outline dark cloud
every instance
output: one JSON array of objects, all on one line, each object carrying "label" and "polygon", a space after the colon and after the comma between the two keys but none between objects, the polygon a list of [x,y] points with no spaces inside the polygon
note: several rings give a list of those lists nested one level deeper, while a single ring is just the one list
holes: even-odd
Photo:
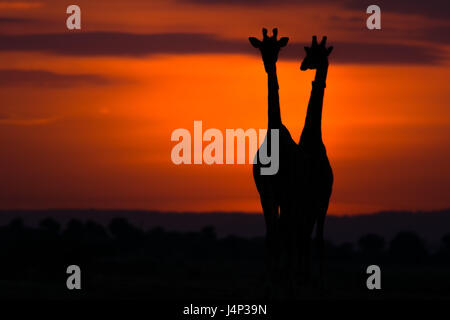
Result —
[{"label": "dark cloud", "polygon": [[446,25],[448,26],[433,27],[420,29],[422,30],[417,33],[410,34],[407,36],[412,37],[413,37],[420,40],[431,42],[433,42],[437,44],[443,44],[445,45],[450,44],[450,25]]},{"label": "dark cloud", "polygon": [[3,118],[5,119],[0,118],[0,125],[17,126],[36,126],[47,125],[53,123],[59,119],[59,118],[55,117],[51,118],[21,118],[10,117],[6,118]]},{"label": "dark cloud", "polygon": [[247,46],[242,43],[230,40],[224,40],[208,34],[190,33],[139,34],[108,32],[82,32],[78,33],[39,34],[19,35],[0,35],[0,51],[39,51],[57,54],[67,55],[96,56],[137,56],[172,53],[177,54],[204,53],[230,53],[244,51],[248,51]]},{"label": "dark cloud", "polygon": [[389,27],[384,27],[382,22],[382,29],[380,32],[376,31],[370,31],[366,28],[365,21],[365,17],[349,17],[331,16],[328,20],[328,28],[332,30],[337,29],[348,31],[353,36],[359,39],[369,39],[370,36],[376,34],[378,38],[385,41],[388,39],[398,41],[409,40],[407,41],[417,40],[438,45],[446,45],[450,43],[450,24],[442,24],[439,26],[432,26],[412,25],[404,24],[392,25]]},{"label": "dark cloud", "polygon": [[375,4],[379,6],[382,14],[385,12],[390,12],[402,14],[411,14],[443,19],[448,19],[450,10],[450,0],[379,0],[375,1],[371,0],[345,0],[343,3],[344,7],[365,12],[368,6]]},{"label": "dark cloud", "polygon": [[1,17],[0,15],[0,25],[9,24],[17,24],[30,23],[36,21],[33,19],[22,18],[14,17]]},{"label": "dark cloud", "polygon": [[23,27],[38,29],[46,27],[57,27],[55,26],[61,25],[61,23],[57,23],[54,21],[37,19],[33,18],[12,17],[0,16],[0,26],[3,27],[19,27],[17,26]]},{"label": "dark cloud", "polygon": [[450,10],[450,0],[379,0],[375,1],[371,0],[343,0],[338,2],[330,0],[244,0],[178,0],[183,2],[187,2],[204,5],[225,5],[248,6],[278,6],[295,4],[300,5],[315,4],[313,5],[328,4],[339,5],[345,9],[357,10],[365,14],[367,7],[374,4],[378,5],[381,9],[382,12],[390,12],[402,14],[413,14],[431,17],[435,18],[448,19]]},{"label": "dark cloud", "polygon": [[[123,56],[140,57],[161,54],[249,54],[254,55],[259,53],[251,47],[246,39],[240,40],[223,39],[210,34],[188,33],[140,34],[102,32],[83,33],[43,34],[17,35],[0,35],[0,51],[39,51],[53,54],[79,56]],[[438,64],[445,58],[445,52],[441,48],[415,45],[380,43],[341,42],[343,43],[330,43],[336,47],[333,56],[333,61],[339,63],[353,63],[376,64],[390,63],[397,64]],[[291,43],[282,52],[281,57],[286,59],[299,60],[304,54],[303,46],[308,43]],[[100,83],[106,80],[93,76],[81,75],[71,79],[79,83],[85,82]],[[52,75],[43,75],[50,78]],[[1,80],[4,85],[5,80]]]},{"label": "dark cloud", "polygon": [[55,88],[61,88],[77,86],[92,85],[105,85],[111,82],[109,79],[98,75],[82,74],[62,74],[39,70],[17,70],[10,69],[6,70],[0,70],[0,87],[35,87],[40,88],[44,87]]},{"label": "dark cloud", "polygon": [[[383,43],[365,43],[341,42],[335,43],[329,42],[335,47],[330,58],[332,62],[349,64],[353,63],[362,64],[439,64],[445,60],[446,54],[444,50],[434,47],[430,48],[425,46],[401,44]],[[285,51],[281,53],[281,57],[285,56],[289,59],[297,59],[305,54],[303,48],[306,44],[292,43]]]},{"label": "dark cloud", "polygon": [[178,1],[206,5],[226,5],[249,6],[258,6],[262,5],[267,6],[278,6],[286,4],[300,4],[323,3],[328,3],[333,1],[331,0],[180,0]]},{"label": "dark cloud", "polygon": [[52,123],[58,120],[60,118],[58,117],[25,117],[7,113],[0,113],[0,126],[6,125],[11,126],[31,126],[44,125]]},{"label": "dark cloud", "polygon": [[22,33],[34,33],[37,31],[46,32],[43,30],[49,30],[49,32],[56,32],[63,31],[67,30],[64,21],[44,19],[27,17],[9,16],[0,16],[0,27],[4,34],[15,33],[13,34]]},{"label": "dark cloud", "polygon": [[[212,1],[204,0],[182,0],[182,1],[206,5],[234,5],[243,6],[264,5],[277,5],[273,2],[275,1],[267,0],[230,0],[231,1],[223,0],[210,0]],[[278,0],[278,4],[282,4],[292,2],[296,2],[292,0]]]}]

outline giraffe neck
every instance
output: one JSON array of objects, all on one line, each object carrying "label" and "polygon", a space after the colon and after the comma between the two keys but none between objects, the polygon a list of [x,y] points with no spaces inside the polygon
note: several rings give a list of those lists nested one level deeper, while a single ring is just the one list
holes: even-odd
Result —
[{"label": "giraffe neck", "polygon": [[268,77],[268,129],[280,129],[281,125],[281,120],[279,100],[279,95],[278,91],[279,89],[276,70],[276,66],[272,67],[267,73]]},{"label": "giraffe neck", "polygon": [[316,70],[315,78],[315,82],[321,83],[319,82],[321,82],[325,83],[326,81],[327,74],[328,68],[328,63],[327,63],[322,66],[318,67]]},{"label": "giraffe neck", "polygon": [[308,147],[313,147],[322,146],[323,142],[322,143],[321,123],[322,117],[323,99],[328,67],[328,63],[322,66],[317,68],[309,102],[305,122],[304,128],[301,136],[300,143]]}]

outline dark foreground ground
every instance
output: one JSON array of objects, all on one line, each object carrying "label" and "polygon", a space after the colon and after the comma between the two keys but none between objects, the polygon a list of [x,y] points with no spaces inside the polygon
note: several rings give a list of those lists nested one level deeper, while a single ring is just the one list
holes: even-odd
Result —
[{"label": "dark foreground ground", "polygon": [[[252,300],[266,298],[264,267],[264,239],[260,237],[250,238],[230,236],[218,238],[213,227],[205,227],[201,232],[168,232],[160,228],[142,230],[119,218],[114,218],[106,228],[96,222],[72,220],[63,228],[54,219],[45,219],[36,227],[26,227],[19,218],[0,228],[0,298],[14,298],[101,299],[105,298],[140,299],[226,300],[231,299]],[[303,289],[300,298],[308,299],[450,299],[450,235],[444,236],[437,250],[431,252],[417,234],[410,232],[400,232],[389,242],[374,234],[363,236],[356,242],[337,245],[327,242],[327,279],[325,292],[321,293],[316,289]],[[382,274],[381,281],[382,291],[369,291],[366,286],[366,267],[372,264],[380,265]],[[66,267],[73,264],[81,266],[82,290],[68,290],[66,286]],[[317,283],[317,274],[313,274],[313,283]]]}]

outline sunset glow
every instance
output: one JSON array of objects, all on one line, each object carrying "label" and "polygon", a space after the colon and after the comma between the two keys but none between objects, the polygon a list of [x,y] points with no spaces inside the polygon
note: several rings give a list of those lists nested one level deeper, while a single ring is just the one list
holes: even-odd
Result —
[{"label": "sunset glow", "polygon": [[[194,120],[202,120],[205,128],[216,128],[224,132],[228,128],[267,128],[267,80],[260,57],[239,47],[240,41],[246,46],[248,36],[259,36],[261,27],[278,27],[282,36],[289,36],[293,46],[308,42],[312,34],[327,35],[337,57],[331,59],[324,102],[323,135],[336,176],[329,212],[333,214],[353,214],[395,209],[424,210],[449,207],[450,157],[450,72],[448,34],[438,39],[428,36],[426,30],[447,30],[450,26],[446,20],[418,13],[402,13],[387,10],[383,17],[383,30],[371,32],[365,29],[365,10],[339,6],[320,1],[301,5],[288,1],[280,7],[254,9],[245,3],[207,5],[205,1],[186,0],[158,1],[131,0],[118,3],[104,0],[78,1],[83,17],[81,31],[70,31],[65,28],[65,3],[53,0],[35,2],[17,1],[0,1],[0,37],[42,34],[42,40],[32,48],[29,40],[23,44],[9,40],[0,45],[0,178],[0,209],[25,208],[115,208],[187,211],[260,211],[259,197],[253,182],[251,165],[174,165],[169,157],[175,143],[170,140],[172,131],[178,128],[193,130]],[[181,50],[182,46],[167,44],[128,50],[127,43],[117,45],[117,51],[104,52],[92,42],[90,48],[62,51],[55,42],[56,36],[80,35],[101,32],[148,35],[159,34],[209,34],[226,43],[237,43],[236,48]],[[297,52],[298,59],[292,59],[287,49],[286,56],[281,55],[278,68],[282,120],[297,142],[302,130],[314,73],[299,71],[299,63],[305,52]],[[368,58],[343,49],[363,46],[377,44],[382,55]],[[382,51],[384,45],[400,46],[404,52]]]}]

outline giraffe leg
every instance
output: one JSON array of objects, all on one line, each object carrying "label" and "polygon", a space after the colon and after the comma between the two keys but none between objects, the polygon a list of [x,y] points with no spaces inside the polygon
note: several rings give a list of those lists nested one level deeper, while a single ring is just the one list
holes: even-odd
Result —
[{"label": "giraffe leg", "polygon": [[283,225],[281,231],[282,235],[281,236],[283,240],[281,250],[282,254],[281,265],[283,276],[283,293],[286,298],[294,298],[296,289],[295,286],[296,272],[298,265],[297,244],[298,244],[297,237],[297,233],[295,229],[295,221],[293,220],[294,206],[291,204],[283,206]]},{"label": "giraffe leg", "polygon": [[277,264],[279,252],[278,251],[279,247],[278,222],[278,206],[275,201],[271,198],[261,197],[261,202],[265,220],[266,224],[266,267],[267,277],[269,284],[269,290],[273,289],[273,287],[276,281],[277,273]]},{"label": "giraffe leg", "polygon": [[319,281],[320,289],[323,290],[325,285],[324,280],[324,257],[325,259],[324,252],[324,227],[325,219],[328,207],[328,203],[320,210],[317,221],[316,238],[317,245],[319,253]]},{"label": "giraffe leg", "polygon": [[299,246],[298,255],[301,263],[300,268],[300,284],[307,287],[309,285],[310,281],[311,268],[310,263],[310,256],[311,238],[308,225],[309,225],[308,219],[302,219],[302,223],[301,230],[300,234],[298,238]]},{"label": "giraffe leg", "polygon": [[306,234],[303,240],[304,246],[303,251],[304,249],[304,270],[305,284],[307,287],[310,286],[311,282],[311,237],[310,235],[307,231]]}]

